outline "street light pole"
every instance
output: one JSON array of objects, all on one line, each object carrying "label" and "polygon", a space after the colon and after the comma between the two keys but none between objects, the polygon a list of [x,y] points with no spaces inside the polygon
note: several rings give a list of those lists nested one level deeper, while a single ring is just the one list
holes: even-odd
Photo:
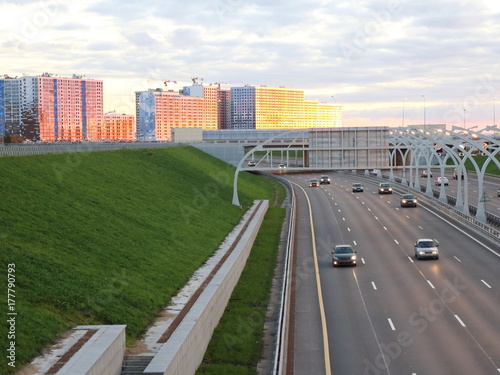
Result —
[{"label": "street light pole", "polygon": [[464,129],[466,129],[466,123],[465,125],[466,119],[465,120],[466,115],[466,110],[464,107],[463,111],[464,111],[463,121],[464,125]]},{"label": "street light pole", "polygon": [[423,125],[424,129],[424,133],[426,129],[426,102],[425,97],[423,94],[422,96],[424,100],[424,123]]},{"label": "street light pole", "polygon": [[493,110],[494,120],[493,126],[496,126],[496,97],[494,97],[494,106]]},{"label": "street light pole", "polygon": [[407,98],[404,98],[403,106],[402,121],[402,126],[404,129],[405,117],[405,105]]}]

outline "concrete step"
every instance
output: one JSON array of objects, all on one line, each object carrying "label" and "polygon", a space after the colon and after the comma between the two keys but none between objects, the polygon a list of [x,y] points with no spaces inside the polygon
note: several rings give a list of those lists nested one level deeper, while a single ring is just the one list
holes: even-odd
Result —
[{"label": "concrete step", "polygon": [[123,362],[121,375],[142,375],[145,369],[149,364],[154,356],[150,355],[145,356],[143,355],[139,355],[137,356],[125,356]]}]

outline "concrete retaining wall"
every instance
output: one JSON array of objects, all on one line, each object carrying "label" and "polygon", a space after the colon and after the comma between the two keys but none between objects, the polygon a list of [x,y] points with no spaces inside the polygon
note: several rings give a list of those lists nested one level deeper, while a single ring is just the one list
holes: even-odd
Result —
[{"label": "concrete retaining wall", "polygon": [[201,363],[212,334],[222,315],[244,267],[264,217],[269,205],[268,201],[263,201],[237,246],[202,293],[182,322],[169,339],[160,349],[143,373],[150,375],[184,375],[193,374]]},{"label": "concrete retaining wall", "polygon": [[71,358],[57,373],[57,375],[120,375],[125,351],[125,325],[114,325],[104,326],[99,325],[95,326],[79,326],[74,329],[87,330],[98,330]]}]

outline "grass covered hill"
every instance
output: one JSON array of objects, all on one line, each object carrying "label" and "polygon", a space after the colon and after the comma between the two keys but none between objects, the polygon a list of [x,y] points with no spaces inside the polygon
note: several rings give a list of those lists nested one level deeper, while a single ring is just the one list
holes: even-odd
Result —
[{"label": "grass covered hill", "polygon": [[[1,191],[0,228],[0,258],[3,276],[10,270],[16,281],[13,286],[14,299],[8,300],[7,276],[4,279],[0,294],[2,298],[2,316],[0,347],[5,354],[11,341],[15,341],[16,368],[20,367],[66,330],[80,324],[126,324],[129,343],[139,336],[158,313],[187,281],[191,275],[217,248],[255,199],[273,199],[275,182],[252,174],[241,173],[239,179],[239,195],[243,210],[231,205],[234,167],[191,147],[180,146],[170,148],[58,154],[0,158]],[[10,306],[16,313],[15,340],[7,339],[9,326],[5,318]],[[0,374],[8,374],[14,372],[6,356],[2,355]]]}]

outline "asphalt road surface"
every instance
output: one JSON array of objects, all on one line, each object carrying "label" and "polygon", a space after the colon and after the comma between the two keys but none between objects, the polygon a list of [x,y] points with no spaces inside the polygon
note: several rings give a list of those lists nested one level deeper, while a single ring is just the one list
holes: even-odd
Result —
[{"label": "asphalt road surface", "polygon": [[[476,240],[473,235],[441,214],[435,214],[422,205],[415,208],[400,208],[400,194],[378,195],[376,178],[372,182],[358,181],[355,175],[347,173],[330,173],[331,184],[313,188],[308,187],[308,180],[319,175],[290,175],[286,177],[293,183],[298,199],[295,305],[295,317],[292,366],[294,374],[366,374],[419,375],[500,374],[500,251],[498,245],[483,239]],[[357,252],[358,263],[356,267],[331,267],[331,249],[341,243],[351,244]],[[416,260],[413,255],[413,246],[417,238],[432,238],[439,240],[440,260]],[[351,193],[352,182],[363,182],[365,189],[363,193]]]}]

